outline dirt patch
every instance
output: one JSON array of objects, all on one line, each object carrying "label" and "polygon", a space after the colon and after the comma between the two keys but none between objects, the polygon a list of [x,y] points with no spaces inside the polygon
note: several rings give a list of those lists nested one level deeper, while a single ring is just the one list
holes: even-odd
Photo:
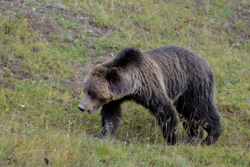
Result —
[{"label": "dirt patch", "polygon": [[[20,80],[26,79],[30,79],[31,77],[30,69],[27,68],[22,66],[22,60],[20,59],[12,59],[8,61],[1,64],[0,65],[0,69],[6,68],[10,70],[10,72],[13,76],[14,77]],[[9,74],[5,73],[4,74],[5,77],[9,77]]]},{"label": "dirt patch", "polygon": [[[236,24],[233,20],[234,19],[227,19],[227,29],[224,31],[228,34],[232,34],[233,33],[237,34],[237,39],[240,40],[248,40],[250,39],[250,35],[248,31],[238,30],[237,31]],[[250,27],[250,24],[249,25]]]},{"label": "dirt patch", "polygon": [[[58,2],[43,4],[37,3],[35,7],[27,6],[24,1],[18,2],[14,2],[2,1],[0,4],[0,10],[2,15],[11,16],[22,16],[26,18],[29,23],[30,27],[32,31],[38,32],[38,38],[41,39],[49,41],[47,42],[52,42],[52,38],[51,35],[56,33],[61,32],[65,34],[72,34],[66,41],[57,41],[60,42],[66,42],[71,45],[75,40],[79,40],[80,36],[76,35],[79,32],[78,27],[84,26],[85,29],[88,33],[88,37],[95,39],[104,35],[108,33],[112,32],[112,29],[104,27],[99,27],[95,26],[93,21],[93,17],[87,15],[83,13],[81,14],[74,14],[71,9],[68,9]],[[69,23],[70,20],[72,25],[64,26],[62,22]],[[52,13],[62,17],[55,18],[57,17],[51,17]]]},{"label": "dirt patch", "polygon": [[78,70],[77,71],[76,76],[71,80],[60,80],[60,84],[67,86],[73,90],[77,94],[78,91],[83,89],[84,83],[84,82],[86,78],[89,74],[90,72],[97,64],[102,63],[112,58],[115,55],[111,52],[113,51],[107,51],[106,53],[102,54],[98,57],[94,57],[91,59],[86,63],[82,65],[80,64],[76,64],[75,63],[74,68]]},{"label": "dirt patch", "polygon": [[[233,33],[237,34],[237,37],[235,37],[235,40],[237,40],[237,45],[240,45],[240,43],[244,43],[245,41],[249,41],[250,39],[250,34],[249,30],[250,24],[250,7],[244,6],[241,4],[239,4],[234,11],[234,13],[233,18],[228,18],[226,22],[227,26],[226,30],[224,31],[228,34],[232,34]],[[246,27],[240,27],[242,28],[237,27],[238,22],[239,24],[244,23],[248,26]]]},{"label": "dirt patch", "polygon": [[110,52],[108,52],[104,54],[95,59],[94,58],[88,61],[89,62],[80,67],[77,73],[81,73],[79,74],[83,75],[87,76],[92,68],[96,65],[104,62],[105,61],[106,61],[112,58],[113,56],[114,55]]},{"label": "dirt patch", "polygon": [[77,91],[80,87],[80,85],[75,82],[68,80],[60,80],[60,84],[67,86],[75,91]]},{"label": "dirt patch", "polygon": [[114,55],[111,51],[107,51],[107,52],[101,55],[97,58],[93,58],[88,61],[88,62],[83,65],[77,65],[79,66],[75,68],[79,69],[77,71],[77,73],[74,79],[73,78],[73,82],[75,82],[80,85],[81,89],[83,87],[85,79],[84,77],[88,76],[92,68],[96,65],[100,63],[102,63],[112,58]]},{"label": "dirt patch", "polygon": [[[248,25],[248,29],[250,26],[250,6],[246,7],[248,6],[239,5],[234,12],[234,14],[237,19],[237,20],[239,23],[244,22]],[[246,30],[245,31],[241,30],[242,31],[238,31],[238,33],[236,34],[238,34],[240,38],[247,40],[249,40],[250,38],[250,34],[249,34],[250,32]]]},{"label": "dirt patch", "polygon": [[15,88],[12,84],[7,82],[3,80],[0,80],[0,85],[4,87],[8,88],[12,90],[16,89]]},{"label": "dirt patch", "polygon": [[38,32],[38,38],[52,42],[51,36],[49,35],[59,31],[62,27],[54,20],[51,21],[51,23],[46,23],[45,20],[46,15],[41,13],[35,12],[33,11],[36,9],[25,5],[24,3],[12,2],[2,1],[0,4],[0,9],[2,14],[10,17],[13,16],[17,16],[21,17],[22,16],[26,18],[30,26],[30,30]]}]

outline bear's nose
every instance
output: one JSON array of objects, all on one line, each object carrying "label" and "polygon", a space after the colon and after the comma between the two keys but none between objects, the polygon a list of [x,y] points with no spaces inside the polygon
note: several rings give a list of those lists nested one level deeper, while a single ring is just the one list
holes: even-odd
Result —
[{"label": "bear's nose", "polygon": [[85,111],[83,109],[83,106],[79,104],[78,107],[81,111]]}]

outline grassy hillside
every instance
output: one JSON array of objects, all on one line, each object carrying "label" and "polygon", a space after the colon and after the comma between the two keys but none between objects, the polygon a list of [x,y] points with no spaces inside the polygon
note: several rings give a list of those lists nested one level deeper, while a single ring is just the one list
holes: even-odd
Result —
[{"label": "grassy hillside", "polygon": [[[40,0],[0,1],[0,8],[0,154],[0,166],[46,166],[44,158],[48,158],[50,166],[218,166],[250,166],[250,18],[250,1],[244,0],[175,0],[171,1],[151,0],[128,0],[124,1],[102,0],[88,0],[84,1],[66,0]],[[123,48],[129,46],[134,46],[141,50],[145,50],[169,44],[183,46],[193,50],[208,60],[216,75],[216,103],[220,114],[223,127],[223,132],[219,141],[211,146],[196,146],[181,143],[177,146],[167,146],[155,119],[145,108],[132,103],[123,104],[123,119],[119,129],[113,140],[104,141],[92,139],[93,135],[99,134],[101,130],[101,117],[98,111],[91,115],[80,112],[77,108],[79,101],[83,96],[82,87],[84,79],[96,61],[109,59]],[[179,140],[186,135],[181,125],[178,126]],[[10,74],[4,71],[10,69]]]}]

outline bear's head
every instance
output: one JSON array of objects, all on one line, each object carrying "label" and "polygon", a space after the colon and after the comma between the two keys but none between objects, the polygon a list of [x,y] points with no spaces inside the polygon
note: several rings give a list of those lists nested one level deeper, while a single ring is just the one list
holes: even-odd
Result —
[{"label": "bear's head", "polygon": [[134,48],[126,48],[121,51],[112,59],[103,63],[96,65],[86,80],[84,86],[84,97],[78,107],[81,111],[88,111],[89,114],[93,113],[105,104],[122,98],[126,96],[132,95],[139,89],[141,84],[139,78],[144,78],[136,76],[141,73],[139,67],[143,65],[144,59],[142,53],[138,50]]},{"label": "bear's head", "polygon": [[105,104],[109,103],[110,102],[121,98],[126,95],[126,92],[124,92],[126,83],[125,78],[127,77],[122,77],[122,71],[120,70],[116,67],[106,67],[101,64],[102,65],[97,65],[91,72],[90,74],[85,81],[84,86],[83,93],[84,91],[84,96],[78,107],[81,111],[88,111],[89,114],[92,114]]}]

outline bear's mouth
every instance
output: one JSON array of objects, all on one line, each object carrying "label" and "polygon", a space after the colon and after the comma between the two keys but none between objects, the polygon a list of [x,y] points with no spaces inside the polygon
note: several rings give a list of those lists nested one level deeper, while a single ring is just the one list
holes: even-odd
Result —
[{"label": "bear's mouth", "polygon": [[88,110],[88,114],[92,114],[95,110],[93,106],[92,108]]}]

